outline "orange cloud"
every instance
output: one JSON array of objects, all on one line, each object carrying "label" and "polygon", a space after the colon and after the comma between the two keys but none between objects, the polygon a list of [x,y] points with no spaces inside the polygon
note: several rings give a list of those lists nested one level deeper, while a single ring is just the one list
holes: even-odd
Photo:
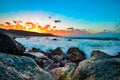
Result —
[{"label": "orange cloud", "polygon": [[36,24],[32,22],[27,22],[23,23],[22,21],[13,21],[13,23],[8,22],[2,23],[0,23],[0,28],[9,29],[19,30],[32,31],[42,33],[50,33],[55,35],[66,36],[71,35],[71,36],[84,34],[88,34],[91,32],[89,32],[85,29],[79,30],[81,29],[74,29],[73,27],[69,28],[68,28],[65,30],[57,30],[57,27],[55,26],[48,25],[42,26],[38,24]]}]

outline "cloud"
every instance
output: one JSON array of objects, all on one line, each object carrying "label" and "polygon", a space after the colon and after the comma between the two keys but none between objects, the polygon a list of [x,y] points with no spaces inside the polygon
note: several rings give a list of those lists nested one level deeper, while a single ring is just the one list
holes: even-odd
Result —
[{"label": "cloud", "polygon": [[60,23],[62,21],[60,20],[54,20],[55,23]]},{"label": "cloud", "polygon": [[43,33],[43,32],[46,33],[50,33],[56,35],[64,36],[68,36],[71,35],[72,36],[77,35],[90,34],[89,30],[83,29],[79,29],[71,27],[67,28],[63,30],[57,30],[57,26],[52,25],[54,26],[52,26],[48,24],[49,25],[41,26],[40,24],[36,24],[32,22],[25,22],[23,26],[22,24],[24,23],[21,21],[13,21],[13,23],[7,22],[0,24],[0,28],[10,29],[21,30],[31,31]]}]

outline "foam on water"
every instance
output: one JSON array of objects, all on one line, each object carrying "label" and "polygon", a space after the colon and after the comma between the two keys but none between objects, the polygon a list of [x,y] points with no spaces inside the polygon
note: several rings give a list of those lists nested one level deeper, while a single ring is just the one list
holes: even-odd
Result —
[{"label": "foam on water", "polygon": [[[22,44],[27,48],[30,49],[34,47],[39,49],[45,52],[51,50],[55,49],[55,48],[59,47],[65,52],[63,53],[67,53],[67,50],[71,47],[77,47],[83,51],[86,55],[88,57],[90,57],[92,51],[95,50],[100,50],[110,55],[114,55],[118,54],[119,51],[120,53],[120,41],[110,40],[98,40],[82,39],[72,39],[72,41],[68,41],[68,39],[67,38],[57,37],[32,37],[30,38],[16,38],[16,40]],[[53,40],[53,39],[57,39],[58,40]]]}]

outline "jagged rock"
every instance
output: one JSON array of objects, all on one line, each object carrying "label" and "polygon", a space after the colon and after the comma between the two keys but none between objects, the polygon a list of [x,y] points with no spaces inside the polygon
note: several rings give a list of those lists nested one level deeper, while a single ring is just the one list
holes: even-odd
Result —
[{"label": "jagged rock", "polygon": [[91,58],[83,61],[79,63],[79,65],[75,71],[74,75],[72,79],[73,80],[120,80],[120,59],[118,58],[112,58],[112,57],[108,55],[103,52],[99,51],[93,51],[92,54]]},{"label": "jagged rock", "polygon": [[86,59],[86,57],[84,53],[78,48],[76,47],[72,47],[74,48],[69,48],[67,52],[68,56],[68,58],[71,62],[75,62],[77,64],[81,61],[85,59]]},{"label": "jagged rock", "polygon": [[51,74],[52,74],[55,80],[71,80],[75,70],[75,68],[78,66],[74,63],[68,63],[63,67],[56,68],[52,70],[51,69]]},{"label": "jagged rock", "polygon": [[52,50],[52,54],[55,55],[63,55],[64,54],[60,47],[55,48],[57,49]]},{"label": "jagged rock", "polygon": [[25,47],[24,47],[19,43],[12,38],[8,36],[2,32],[0,32],[0,52],[2,52],[12,54],[20,54],[24,52],[25,51]]},{"label": "jagged rock", "polygon": [[32,58],[27,57],[23,56],[24,57],[18,56],[16,56],[8,54],[0,53],[0,80],[54,80],[52,76],[48,73],[46,72],[38,66]]}]

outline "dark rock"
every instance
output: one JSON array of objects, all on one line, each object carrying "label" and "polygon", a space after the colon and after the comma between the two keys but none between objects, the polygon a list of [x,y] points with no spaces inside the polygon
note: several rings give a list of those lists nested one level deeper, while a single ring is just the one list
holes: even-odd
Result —
[{"label": "dark rock", "polygon": [[2,32],[0,32],[0,52],[2,52],[12,54],[21,54],[25,51],[25,47],[23,46],[12,38],[8,36]]},{"label": "dark rock", "polygon": [[44,64],[42,59],[41,58],[29,53],[23,53],[25,54],[21,56],[26,56],[32,58],[39,66],[40,67],[43,69],[44,69]]},{"label": "dark rock", "polygon": [[60,67],[66,66],[64,65],[71,62],[70,61],[66,59],[64,59],[60,61]]},{"label": "dark rock", "polygon": [[53,63],[55,62],[47,57],[42,57],[41,59],[43,62],[44,67],[43,68],[44,70],[49,72],[50,70],[55,68],[59,67],[59,64],[55,63]]},{"label": "dark rock", "polygon": [[68,55],[68,59],[71,61],[76,63],[77,64],[81,61],[87,58],[86,57],[85,55],[79,48],[73,47],[74,48],[69,48],[67,53]]},{"label": "dark rock", "polygon": [[46,54],[49,54],[49,59],[50,57],[53,61],[58,62],[64,59],[65,58],[65,54],[63,52],[60,47],[58,47],[54,50],[52,50]]},{"label": "dark rock", "polygon": [[30,52],[39,52],[40,50],[34,47],[30,50],[28,51]]},{"label": "dark rock", "polygon": [[37,65],[34,60],[28,57],[22,56],[24,57],[11,55],[8,54],[0,53],[0,80],[54,80],[52,76],[48,73],[46,72]]},{"label": "dark rock", "polygon": [[72,39],[68,39],[68,41],[72,41]]},{"label": "dark rock", "polygon": [[113,57],[105,53],[98,50],[94,51],[92,51],[91,57],[95,56],[93,57],[96,58],[96,59],[104,57],[104,58],[107,57],[105,58],[109,58]]},{"label": "dark rock", "polygon": [[63,67],[56,68],[51,70],[51,74],[52,74],[55,80],[72,80],[72,77],[77,66],[75,63],[68,63]]},{"label": "dark rock", "polygon": [[58,40],[55,38],[51,40],[56,40],[54,41]]},{"label": "dark rock", "polygon": [[93,51],[92,54],[91,58],[83,61],[79,63],[79,65],[75,71],[74,75],[72,79],[73,80],[120,80],[120,59],[118,58],[112,58],[112,57],[108,55],[103,52],[99,51]]},{"label": "dark rock", "polygon": [[120,53],[119,51],[118,55],[112,57],[116,58],[120,58]]},{"label": "dark rock", "polygon": [[62,60],[63,58],[63,56],[59,55],[52,55],[52,60],[56,62],[58,62]]},{"label": "dark rock", "polygon": [[43,54],[45,53],[35,52],[30,52],[26,53],[23,55],[31,58],[34,59],[37,64],[46,71],[48,71],[48,73],[51,69],[59,67],[59,65],[55,64],[54,65],[54,61],[50,59],[45,55]]},{"label": "dark rock", "polygon": [[64,54],[60,47],[57,47],[56,49],[52,51],[52,54],[55,55],[63,55]]}]

